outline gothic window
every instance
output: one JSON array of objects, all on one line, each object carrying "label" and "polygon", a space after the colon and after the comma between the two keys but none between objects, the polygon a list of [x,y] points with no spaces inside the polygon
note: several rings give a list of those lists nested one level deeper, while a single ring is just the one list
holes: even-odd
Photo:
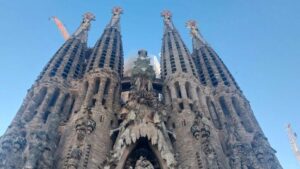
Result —
[{"label": "gothic window", "polygon": [[176,72],[176,68],[175,61],[173,53],[172,45],[170,36],[172,35],[169,33],[168,32],[167,41],[169,51],[170,61],[172,73]]},{"label": "gothic window", "polygon": [[190,110],[193,110],[194,108],[193,104],[191,103],[189,104]]},{"label": "gothic window", "polygon": [[40,89],[38,95],[36,96],[34,100],[35,102],[37,107],[39,107],[43,101],[47,93],[47,89],[48,88],[44,87]]},{"label": "gothic window", "polygon": [[184,120],[183,119],[182,124],[183,127],[186,126],[186,120]]},{"label": "gothic window", "polygon": [[110,122],[110,126],[113,127],[114,121],[112,119]]},{"label": "gothic window", "polygon": [[118,39],[116,35],[115,36],[113,40],[113,43],[112,50],[110,58],[110,68],[113,69],[114,68],[115,60],[116,53],[117,49],[117,45]]},{"label": "gothic window", "polygon": [[173,32],[172,32],[174,40],[175,40],[175,43],[179,58],[181,67],[183,72],[187,72],[187,70],[184,58],[182,53],[181,46],[179,44],[179,40],[180,42],[179,38],[177,38],[176,34]]},{"label": "gothic window", "polygon": [[220,118],[214,104],[210,99],[208,96],[206,99],[206,103],[208,107],[209,112],[212,120],[215,127],[219,129],[222,129],[222,124],[221,126]]},{"label": "gothic window", "polygon": [[174,86],[175,85],[176,94],[177,98],[182,98],[181,90],[180,89],[179,82],[175,82]]},{"label": "gothic window", "polygon": [[199,52],[197,49],[195,57],[193,59],[198,71],[198,73],[201,84],[206,85],[207,85],[206,79],[203,71],[201,59],[199,53]]},{"label": "gothic window", "polygon": [[181,101],[179,104],[179,107],[182,111],[184,109],[184,105]]},{"label": "gothic window", "polygon": [[202,48],[201,50],[201,54],[203,57],[204,62],[207,68],[208,73],[212,84],[213,86],[217,86],[218,84],[218,82],[216,78],[213,70],[206,54],[204,50]]},{"label": "gothic window", "polygon": [[62,74],[62,77],[66,79],[70,70],[71,66],[72,68],[73,62],[77,53],[78,47],[79,49],[78,44],[76,44],[76,47],[75,45],[72,51],[72,53],[69,57],[68,61],[65,66]]},{"label": "gothic window", "polygon": [[60,90],[59,89],[55,89],[54,94],[53,94],[51,99],[49,103],[49,107],[53,107],[55,104],[59,96],[60,92]]},{"label": "gothic window", "polygon": [[188,98],[191,99],[192,99],[192,95],[191,88],[192,90],[191,86],[189,82],[186,82],[185,85],[186,93]]},{"label": "gothic window", "polygon": [[119,47],[120,47],[119,53],[120,51],[119,56],[118,71],[121,76],[122,76],[123,70],[123,66],[124,62],[123,57],[123,48],[121,44],[122,44],[121,40],[121,38],[119,43],[120,43]]},{"label": "gothic window", "polygon": [[51,113],[50,111],[47,111],[45,112],[44,113],[42,116],[42,119],[44,124],[47,122],[48,118]]},{"label": "gothic window", "polygon": [[109,90],[110,86],[111,80],[108,78],[105,84],[104,91],[104,96],[108,95]]},{"label": "gothic window", "polygon": [[223,112],[225,116],[225,117],[230,118],[231,116],[230,112],[228,108],[228,105],[227,105],[224,97],[222,97],[224,96],[220,97],[219,102]]},{"label": "gothic window", "polygon": [[96,100],[97,99],[93,98],[91,103],[91,107],[94,107],[96,104]]},{"label": "gothic window", "polygon": [[59,110],[60,110],[60,113],[64,113],[64,109],[66,105],[68,98],[69,100],[70,95],[68,94],[67,93],[64,97],[63,101]]},{"label": "gothic window", "polygon": [[224,73],[222,67],[221,69],[221,65],[218,61],[215,55],[209,50],[208,51],[208,52],[214,62],[214,63],[216,66],[219,73],[221,77],[221,78],[226,86],[229,86],[230,85],[227,79],[227,78]]},{"label": "gothic window", "polygon": [[95,81],[95,83],[93,93],[94,95],[98,93],[100,85],[100,78],[96,78]]},{"label": "gothic window", "polygon": [[63,58],[66,54],[71,46],[71,45],[69,42],[68,45],[62,50],[64,51],[58,54],[58,58],[55,63],[55,64],[50,73],[50,75],[51,77],[56,75],[56,73],[61,64],[63,60]]},{"label": "gothic window", "polygon": [[102,68],[103,68],[105,63],[107,52],[109,45],[110,40],[111,40],[110,36],[112,35],[112,29],[110,29],[108,34],[104,42],[104,45],[102,49],[102,53],[99,61],[99,67]]}]

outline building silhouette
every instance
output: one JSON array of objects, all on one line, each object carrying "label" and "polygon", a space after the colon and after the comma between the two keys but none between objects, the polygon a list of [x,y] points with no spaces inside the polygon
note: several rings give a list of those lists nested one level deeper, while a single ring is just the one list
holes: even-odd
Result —
[{"label": "building silhouette", "polygon": [[[164,29],[161,52],[161,77],[157,79],[146,50],[139,50],[137,59],[134,63],[129,77],[123,76],[123,68],[124,64],[120,25],[121,8],[117,7],[112,10],[113,14],[103,33],[93,48],[87,47],[87,36],[91,22],[95,18],[93,14],[86,13],[81,24],[77,30],[57,51],[45,67],[34,84],[29,90],[20,108],[8,129],[0,139],[0,169],[131,169],[232,169],[282,169],[275,155],[275,151],[268,142],[255,118],[248,102],[229,71],[218,55],[203,38],[194,20],[186,22],[193,39],[193,51],[190,53],[172,22],[172,14],[168,11],[162,11]],[[123,93],[127,93],[125,97],[121,97]]]}]

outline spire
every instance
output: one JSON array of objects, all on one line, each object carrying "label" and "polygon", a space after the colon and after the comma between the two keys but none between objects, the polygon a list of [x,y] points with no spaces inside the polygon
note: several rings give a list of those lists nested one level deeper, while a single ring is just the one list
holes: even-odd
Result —
[{"label": "spire", "polygon": [[123,9],[120,7],[114,7],[112,10],[112,14],[113,14],[110,22],[107,26],[107,28],[111,27],[115,27],[116,28],[120,31],[120,23],[119,25],[120,19],[120,15],[123,14]]},{"label": "spire", "polygon": [[167,10],[165,10],[160,14],[163,18],[164,26],[164,31],[162,47],[162,55],[161,60],[162,70],[161,74],[163,79],[164,78],[169,75],[176,73],[184,73],[196,75],[194,68],[194,64],[191,57],[189,52],[185,44],[181,38],[179,34],[171,20],[172,16],[171,12]]},{"label": "spire", "polygon": [[197,50],[200,46],[207,45],[207,43],[204,39],[199,30],[197,26],[197,22],[194,20],[189,20],[188,22],[187,20],[186,27],[190,29],[190,33],[193,39],[193,48],[197,48]]},{"label": "spire", "polygon": [[161,14],[161,15],[164,19],[165,31],[169,30],[167,29],[173,30],[174,28],[174,26],[171,19],[172,17],[172,13],[168,10],[164,10]]},{"label": "spire", "polygon": [[117,72],[121,75],[122,75],[123,71],[123,49],[121,37],[120,26],[120,15],[121,15],[123,11],[121,7],[114,7],[112,10],[113,15],[110,21],[107,25],[99,40],[97,41],[93,50],[87,66],[87,70],[86,71],[88,72],[94,69],[101,68],[108,68]]},{"label": "spire", "polygon": [[81,24],[77,30],[72,36],[73,37],[81,40],[82,43],[86,43],[87,41],[88,32],[90,28],[91,24],[92,23],[90,22],[95,20],[95,18],[94,14],[93,14],[89,12],[88,12],[83,15],[83,20]]},{"label": "spire", "polygon": [[212,87],[216,87],[220,84],[227,86],[235,86],[238,90],[239,88],[237,84],[229,71],[226,66],[218,55],[204,39],[199,30],[196,21],[192,20],[188,20],[186,24],[186,27],[190,29],[190,33],[192,37],[193,41],[193,51],[192,55],[197,69],[199,79],[201,83],[202,84],[206,86],[208,84],[214,86]]}]

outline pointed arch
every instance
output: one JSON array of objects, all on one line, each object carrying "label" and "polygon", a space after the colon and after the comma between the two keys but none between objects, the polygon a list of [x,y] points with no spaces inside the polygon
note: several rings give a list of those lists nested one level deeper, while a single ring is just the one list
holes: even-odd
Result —
[{"label": "pointed arch", "polygon": [[185,85],[186,92],[187,96],[187,98],[192,99],[194,99],[192,97],[192,93],[191,88],[192,90],[190,82],[186,82]]},{"label": "pointed arch", "polygon": [[221,96],[219,100],[220,105],[224,114],[226,118],[231,118],[231,115],[227,104],[226,103],[224,96]]},{"label": "pointed arch", "polygon": [[176,92],[177,99],[178,98],[182,98],[182,95],[180,87],[179,82],[175,82],[174,84]]}]

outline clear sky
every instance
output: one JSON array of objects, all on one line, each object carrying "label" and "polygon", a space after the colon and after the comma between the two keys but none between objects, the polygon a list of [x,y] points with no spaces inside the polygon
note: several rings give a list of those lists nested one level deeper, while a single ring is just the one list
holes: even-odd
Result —
[{"label": "clear sky", "polygon": [[24,97],[43,67],[64,41],[56,27],[48,18],[52,16],[58,16],[64,23],[70,32],[74,32],[80,23],[82,14],[87,11],[93,12],[96,16],[96,20],[92,25],[88,42],[89,46],[93,46],[95,42],[100,36],[111,15],[111,8],[116,5],[123,6],[124,14],[121,19],[122,34],[125,58],[136,53],[139,48],[147,49],[149,53],[157,55],[160,51],[163,27],[160,12],[164,9],[172,10],[174,23],[186,44],[191,48],[191,39],[184,23],[189,19],[194,19],[198,21],[202,33],[204,37],[218,53],[229,68],[246,96],[251,103],[256,117],[274,149],[277,150],[277,156],[285,169],[299,169],[300,166],[293,155],[288,142],[285,126],[288,122],[292,123],[295,131],[300,133],[300,111],[298,107],[300,103],[300,8],[300,0],[208,0],[105,0],[0,0],[0,16],[1,20],[0,29],[0,70],[1,74],[0,83],[0,135],[2,135],[11,121],[21,104]]}]

